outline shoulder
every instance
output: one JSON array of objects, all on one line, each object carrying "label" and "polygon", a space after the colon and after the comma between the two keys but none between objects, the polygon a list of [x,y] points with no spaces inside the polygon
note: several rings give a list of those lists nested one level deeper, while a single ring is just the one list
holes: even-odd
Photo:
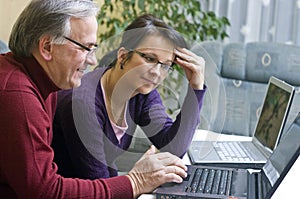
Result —
[{"label": "shoulder", "polygon": [[94,111],[98,111],[103,108],[103,97],[100,85],[100,79],[102,75],[106,68],[100,68],[98,69],[87,73],[83,76],[81,85],[77,88],[72,89],[68,90],[63,90],[58,92],[58,98],[57,111],[56,109],[57,114],[61,114],[64,115],[71,110],[73,111],[73,115],[76,112],[87,115],[93,115]]},{"label": "shoulder", "polygon": [[80,87],[77,88],[84,87],[89,87],[94,86],[99,84],[99,81],[102,76],[107,69],[108,68],[98,68],[85,74],[82,79],[82,83]]},{"label": "shoulder", "polygon": [[37,89],[35,85],[28,75],[18,67],[15,66],[7,62],[5,63],[1,62],[0,65],[1,65],[0,74],[0,90],[4,91],[15,92],[23,92],[34,93],[38,90]]},{"label": "shoulder", "polygon": [[95,70],[87,73],[84,75],[82,79],[81,84],[78,88],[74,88],[72,92],[73,92],[73,99],[91,99],[91,96],[93,99],[93,95],[95,97],[97,90],[98,88],[99,90],[100,80],[101,78],[106,69],[107,68],[99,68]]}]

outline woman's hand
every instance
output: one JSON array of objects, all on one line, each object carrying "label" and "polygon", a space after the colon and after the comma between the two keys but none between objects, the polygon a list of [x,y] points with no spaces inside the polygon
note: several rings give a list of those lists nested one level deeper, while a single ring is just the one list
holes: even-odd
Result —
[{"label": "woman's hand", "polygon": [[185,73],[190,85],[193,89],[195,89],[199,90],[204,88],[204,78],[205,64],[205,60],[201,57],[198,56],[189,50],[184,48],[178,48],[174,50],[175,56],[175,63],[179,65],[184,69]]}]

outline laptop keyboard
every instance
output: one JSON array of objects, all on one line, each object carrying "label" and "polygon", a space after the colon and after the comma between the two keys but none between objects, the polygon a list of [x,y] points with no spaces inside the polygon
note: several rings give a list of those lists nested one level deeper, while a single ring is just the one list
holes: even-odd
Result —
[{"label": "laptop keyboard", "polygon": [[232,177],[232,170],[211,169],[203,168],[196,168],[194,174],[192,178],[190,178],[189,182],[185,189],[186,192],[197,193],[213,194],[222,195],[229,195],[230,193],[230,189]]},{"label": "laptop keyboard", "polygon": [[242,144],[238,142],[217,142],[213,144],[219,156],[222,160],[239,161],[251,161],[255,159],[252,156]]}]

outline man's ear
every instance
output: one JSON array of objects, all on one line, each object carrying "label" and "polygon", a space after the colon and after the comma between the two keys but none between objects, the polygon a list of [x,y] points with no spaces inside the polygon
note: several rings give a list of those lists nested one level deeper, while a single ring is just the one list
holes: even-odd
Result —
[{"label": "man's ear", "polygon": [[39,50],[40,54],[46,61],[50,61],[52,58],[52,44],[49,36],[46,36],[42,37],[39,41]]}]

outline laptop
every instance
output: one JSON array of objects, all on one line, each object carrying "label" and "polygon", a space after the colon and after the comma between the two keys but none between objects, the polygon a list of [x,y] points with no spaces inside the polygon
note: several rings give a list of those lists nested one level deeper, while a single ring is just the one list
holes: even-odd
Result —
[{"label": "laptop", "polygon": [[267,160],[267,159],[276,147],[280,139],[293,98],[294,94],[294,87],[275,77],[271,76],[269,80],[262,108],[256,127],[254,134],[251,140],[247,141],[224,141],[220,140],[214,141],[193,141],[189,147],[188,154],[191,160],[192,164],[210,165],[214,165],[218,164],[219,166],[243,168],[261,168]]},{"label": "laptop", "polygon": [[240,199],[245,198],[252,199],[271,198],[282,181],[292,166],[299,156],[300,152],[300,112],[297,117],[288,130],[282,138],[280,143],[274,151],[261,169],[248,169],[238,168],[218,167],[194,165],[188,165],[188,176],[181,184],[173,183],[167,183],[158,188],[154,191],[157,199],[176,198],[238,198]]}]

